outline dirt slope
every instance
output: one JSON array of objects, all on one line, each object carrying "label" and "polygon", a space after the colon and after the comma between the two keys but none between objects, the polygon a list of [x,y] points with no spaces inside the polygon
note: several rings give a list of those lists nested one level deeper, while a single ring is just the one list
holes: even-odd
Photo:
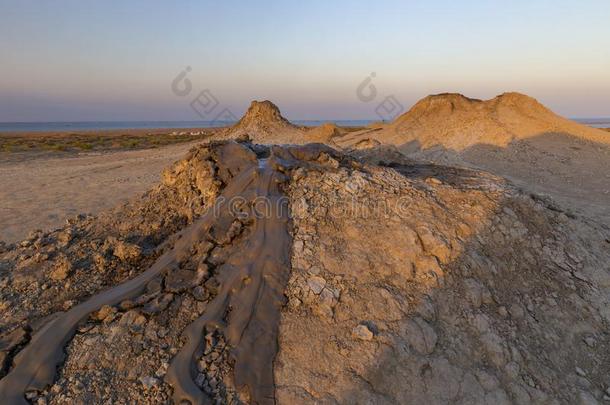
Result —
[{"label": "dirt slope", "polygon": [[243,117],[234,126],[223,133],[221,138],[226,139],[237,139],[247,135],[252,141],[260,143],[296,144],[317,143],[330,143],[333,138],[342,136],[348,132],[347,130],[339,127],[333,123],[328,123],[315,127],[303,127],[295,125],[283,117],[278,107],[274,103],[267,101],[253,101]]},{"label": "dirt slope", "polygon": [[532,98],[518,93],[505,93],[493,99],[484,101],[471,99],[458,94],[443,94],[426,97],[391,124],[335,138],[336,145],[349,149],[369,140],[395,145],[409,157],[447,164],[469,165],[481,168],[506,177],[530,191],[549,195],[576,212],[600,219],[610,225],[610,174],[607,169],[610,162],[610,137],[607,132],[579,124],[557,115]]},{"label": "dirt slope", "polygon": [[3,403],[129,403],[177,403],[185,399],[195,403],[433,403],[594,403],[607,397],[610,357],[610,235],[606,230],[567,216],[556,207],[520,192],[499,178],[481,171],[408,162],[383,147],[369,156],[362,149],[350,156],[321,145],[282,147],[227,142],[202,145],[163,173],[163,182],[139,199],[99,216],[78,219],[58,231],[36,234],[21,243],[0,248],[0,397]]},{"label": "dirt slope", "polygon": [[446,148],[461,151],[474,145],[482,143],[505,148],[510,142],[538,136],[547,133],[564,133],[581,139],[610,145],[610,139],[603,131],[585,126],[559,116],[532,98],[518,93],[505,93],[490,100],[480,100],[468,98],[460,94],[444,94],[428,96],[417,103],[407,112],[385,128],[383,136],[389,141],[404,143],[415,140],[424,148],[440,145]]},{"label": "dirt slope", "polygon": [[29,232],[38,229],[48,231],[62,226],[67,219],[83,213],[97,214],[146,191],[159,181],[161,172],[164,168],[182,157],[195,144],[191,143],[167,146],[162,148],[130,151],[81,153],[74,156],[48,156],[33,158],[29,156],[11,157],[3,156],[0,160],[0,241],[13,242],[24,239]]},{"label": "dirt slope", "polygon": [[224,137],[233,139],[242,137],[247,135],[254,141],[260,143],[303,143],[304,128],[299,127],[291,123],[281,115],[279,108],[269,100],[263,101],[253,101],[243,117],[231,128],[226,131]]}]

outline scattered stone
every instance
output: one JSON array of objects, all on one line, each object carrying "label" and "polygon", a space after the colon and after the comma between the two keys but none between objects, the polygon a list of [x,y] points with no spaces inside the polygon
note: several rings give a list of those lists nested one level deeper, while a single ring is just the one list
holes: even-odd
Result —
[{"label": "scattered stone", "polygon": [[116,309],[112,306],[104,305],[100,310],[93,314],[92,318],[99,321],[103,321],[116,313]]},{"label": "scattered stone", "polygon": [[599,403],[596,399],[591,393],[583,391],[580,391],[578,397],[578,405],[598,405]]},{"label": "scattered stone", "polygon": [[153,299],[145,305],[142,311],[147,314],[152,314],[160,312],[166,309],[173,300],[174,294],[169,293],[159,295]]},{"label": "scattered stone", "polygon": [[194,287],[191,292],[194,298],[199,301],[205,301],[206,299],[206,293],[205,289],[201,286],[197,285],[199,286]]},{"label": "scattered stone", "polygon": [[596,341],[596,340],[594,337],[590,336],[586,336],[583,340],[586,344],[588,346],[592,348],[595,347]]},{"label": "scattered stone", "polygon": [[321,293],[324,288],[326,284],[326,280],[324,278],[317,276],[312,276],[307,280],[307,284],[313,293],[317,295]]},{"label": "scattered stone", "polygon": [[361,340],[368,341],[372,340],[374,336],[373,332],[367,326],[363,324],[360,324],[355,327],[352,331],[352,335],[356,338]]},{"label": "scattered stone", "polygon": [[512,304],[508,310],[510,314],[513,319],[519,320],[523,318],[525,314],[525,312],[522,306],[518,304],[514,303],[516,304]]},{"label": "scattered stone", "polygon": [[508,316],[508,312],[506,308],[507,307],[501,306],[498,309],[498,313],[502,318],[506,318]]},{"label": "scattered stone", "polygon": [[60,255],[56,260],[54,264],[53,269],[50,274],[50,279],[57,281],[65,280],[71,272],[72,268],[72,264],[69,259],[64,255]]},{"label": "scattered stone", "polygon": [[147,389],[149,389],[159,384],[159,380],[157,378],[150,376],[143,376],[145,377],[140,377],[139,380]]},{"label": "scattered stone", "polygon": [[195,271],[180,269],[170,271],[166,278],[166,289],[170,292],[177,293],[188,290],[191,287],[199,285],[207,274],[207,266],[205,267],[200,267],[201,270]]},{"label": "scattered stone", "polygon": [[142,253],[142,249],[140,246],[122,241],[118,241],[113,248],[113,254],[121,260],[126,261],[135,261],[140,257]]}]

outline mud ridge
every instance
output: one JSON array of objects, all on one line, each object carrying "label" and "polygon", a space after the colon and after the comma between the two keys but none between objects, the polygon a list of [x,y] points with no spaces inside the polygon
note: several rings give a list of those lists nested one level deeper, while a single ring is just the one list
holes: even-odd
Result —
[{"label": "mud ridge", "polygon": [[[250,146],[227,141],[216,146],[217,173],[225,186],[215,205],[202,216],[170,239],[176,240],[174,247],[159,257],[150,268],[128,281],[95,295],[66,311],[53,314],[44,326],[32,334],[31,339],[14,357],[13,366],[0,382],[0,398],[7,404],[28,404],[25,394],[32,391],[41,391],[53,383],[65,357],[65,347],[73,339],[79,327],[95,312],[106,306],[116,306],[125,301],[146,302],[142,297],[149,284],[162,275],[170,276],[181,271],[197,253],[201,244],[225,249],[224,260],[215,263],[214,278],[218,293],[210,302],[205,312],[184,330],[185,344],[172,361],[165,379],[173,388],[174,403],[208,404],[211,400],[194,381],[198,371],[194,364],[205,348],[204,333],[212,331],[222,332],[228,344],[233,365],[235,385],[254,403],[274,403],[273,361],[278,349],[277,338],[280,310],[285,303],[284,290],[290,274],[290,260],[291,242],[287,201],[281,188],[294,168],[323,166],[331,149],[318,145],[303,147],[273,147],[270,151],[262,151],[270,157],[259,160]],[[201,262],[194,275],[207,271],[208,266]]]}]

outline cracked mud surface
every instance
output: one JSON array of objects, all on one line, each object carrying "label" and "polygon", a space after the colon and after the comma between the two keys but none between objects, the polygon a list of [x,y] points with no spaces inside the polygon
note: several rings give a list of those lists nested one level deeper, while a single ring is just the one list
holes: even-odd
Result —
[{"label": "cracked mud surface", "polygon": [[604,400],[609,384],[610,235],[604,229],[567,216],[556,207],[518,191],[504,180],[480,171],[414,163],[387,150],[359,150],[347,156],[322,145],[270,146],[221,142],[201,145],[163,172],[163,182],[140,198],[95,217],[77,217],[59,231],[33,234],[18,244],[0,246],[0,395],[4,403],[196,403],[593,403]]}]

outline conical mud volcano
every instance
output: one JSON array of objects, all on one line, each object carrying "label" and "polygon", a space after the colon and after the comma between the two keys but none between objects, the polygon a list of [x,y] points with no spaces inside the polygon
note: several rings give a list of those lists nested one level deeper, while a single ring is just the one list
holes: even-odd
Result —
[{"label": "conical mud volcano", "polygon": [[227,136],[231,138],[236,138],[247,135],[256,142],[261,143],[304,143],[303,136],[304,130],[288,121],[281,113],[278,107],[270,101],[267,100],[263,101],[253,101],[244,115],[233,127],[228,130]]}]

